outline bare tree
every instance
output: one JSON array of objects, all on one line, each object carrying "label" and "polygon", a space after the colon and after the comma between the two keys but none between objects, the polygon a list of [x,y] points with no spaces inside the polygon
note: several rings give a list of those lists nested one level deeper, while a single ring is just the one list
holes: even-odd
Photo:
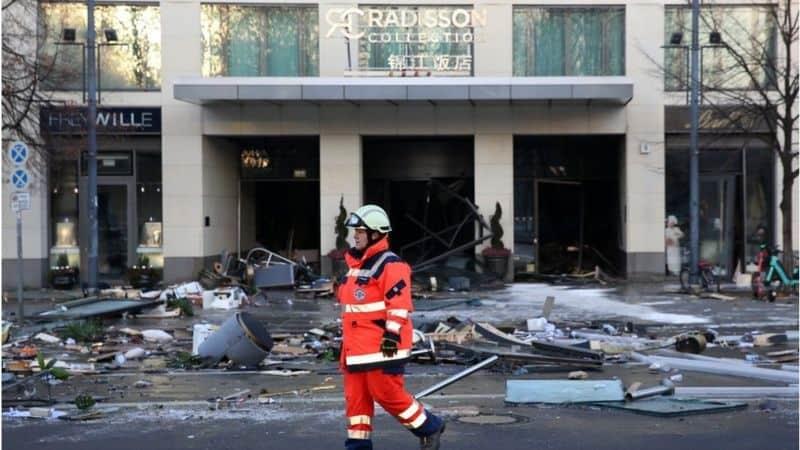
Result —
[{"label": "bare tree", "polygon": [[44,174],[51,156],[47,146],[40,133],[39,117],[40,109],[57,106],[65,106],[65,102],[54,100],[52,92],[48,92],[44,86],[47,80],[54,82],[57,76],[54,70],[56,59],[55,55],[45,56],[41,50],[46,41],[47,31],[45,25],[39,21],[38,4],[35,0],[3,0],[2,7],[2,129],[4,140],[20,140],[28,144],[33,150],[29,164],[34,173],[34,178],[41,178]]},{"label": "bare tree", "polygon": [[[798,143],[796,137],[798,126],[798,65],[792,58],[800,38],[797,0],[778,0],[773,5],[757,7],[763,9],[760,20],[750,16],[746,21],[741,15],[742,7],[704,3],[700,16],[701,27],[718,34],[719,42],[713,45],[714,59],[710,62],[706,56],[701,72],[700,89],[702,105],[713,110],[717,117],[724,117],[727,127],[745,133],[754,132],[757,127],[767,127],[769,134],[752,134],[771,148],[780,164],[782,175],[780,210],[782,214],[782,247],[784,251],[784,264],[791,270],[794,263],[792,252],[793,247],[792,218],[793,209],[792,192],[797,176]],[[664,64],[657,63],[668,84],[679,90],[687,90],[689,86],[688,68],[685,61],[680,58]],[[690,13],[689,9],[684,9],[687,17]]]}]

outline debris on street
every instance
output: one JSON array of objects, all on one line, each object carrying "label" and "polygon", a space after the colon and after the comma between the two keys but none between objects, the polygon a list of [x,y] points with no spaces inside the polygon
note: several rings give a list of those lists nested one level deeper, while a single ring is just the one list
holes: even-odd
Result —
[{"label": "debris on street", "polygon": [[[211,410],[242,411],[281,402],[285,397],[333,394],[342,386],[331,378],[337,375],[342,333],[331,282],[262,248],[242,261],[229,256],[211,273],[202,272],[199,280],[145,291],[117,287],[103,292],[103,296],[60,303],[36,317],[32,329],[3,328],[7,333],[3,347],[3,404],[5,417],[60,418],[66,420],[95,420],[109,415],[111,410],[98,408],[108,401],[155,397],[178,377],[258,374],[263,385],[239,384],[227,391],[204,396]],[[416,395],[418,399],[459,386],[480,372],[504,380],[506,404],[581,404],[664,417],[735,410],[748,405],[741,400],[797,397],[797,332],[771,329],[722,334],[712,327],[607,319],[568,318],[554,295],[543,296],[527,314],[495,315],[504,308],[502,294],[483,295],[470,276],[429,274],[428,292],[416,291],[412,368],[444,378],[427,383]],[[93,405],[81,411],[53,409],[53,405],[77,403],[75,393],[91,392]],[[308,308],[330,311],[311,320],[303,316]],[[719,381],[717,386],[696,383],[698,373]],[[293,295],[274,290],[277,286],[294,289]],[[725,387],[729,377],[744,386]],[[272,318],[272,312],[280,310],[282,319]],[[738,401],[719,402],[720,398]]]}]

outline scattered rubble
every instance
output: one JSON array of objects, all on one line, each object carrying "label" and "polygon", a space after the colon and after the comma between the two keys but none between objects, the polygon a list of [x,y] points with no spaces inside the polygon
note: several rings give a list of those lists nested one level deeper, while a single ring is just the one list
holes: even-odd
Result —
[{"label": "scattered rubble", "polygon": [[[230,256],[211,273],[203,273],[200,280],[148,291],[117,288],[102,292],[102,296],[63,304],[38,317],[48,325],[17,336],[3,323],[3,406],[35,406],[25,411],[10,409],[4,416],[91,420],[109,413],[93,406],[77,413],[54,410],[50,387],[61,381],[54,374],[81,375],[84,379],[113,373],[135,377],[124,386],[108,386],[115,398],[123,398],[128,388],[137,395],[150,395],[157,380],[150,373],[233,373],[243,371],[296,382],[295,389],[261,390],[257,396],[243,390],[207,400],[212,410],[240,408],[245,404],[269,404],[284,396],[306,395],[338,389],[328,378],[320,384],[308,383],[308,377],[336,373],[341,341],[341,325],[335,317],[325,324],[296,321],[274,330],[243,309],[269,306],[268,288],[290,282],[296,293],[317,299],[332,296],[334,282],[314,275],[301,263],[292,264],[263,249],[240,261]],[[416,394],[416,398],[427,397],[483,369],[508,378],[505,396],[508,403],[579,403],[665,416],[730,410],[742,407],[741,403],[711,403],[704,400],[723,398],[791,398],[797,395],[797,333],[751,332],[726,337],[708,329],[650,326],[618,321],[559,321],[556,298],[548,296],[541,311],[501,322],[493,321],[487,311],[495,302],[475,296],[421,298],[417,290],[417,312],[421,312],[458,310],[458,315],[428,322],[415,319],[413,359],[416,364],[457,364],[464,368]],[[777,386],[710,387],[682,386],[696,372],[770,382]],[[429,283],[431,290],[474,290],[477,285],[470,277],[436,274]],[[639,368],[640,379],[611,379],[610,368]],[[122,314],[136,322],[105,323],[101,319]],[[101,405],[106,399],[97,395],[92,399]],[[551,379],[526,379],[530,374]]]}]

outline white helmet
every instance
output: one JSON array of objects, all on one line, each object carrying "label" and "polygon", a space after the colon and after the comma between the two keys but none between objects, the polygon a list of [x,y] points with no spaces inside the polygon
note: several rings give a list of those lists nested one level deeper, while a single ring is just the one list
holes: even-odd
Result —
[{"label": "white helmet", "polygon": [[346,223],[346,227],[376,231],[382,233],[388,233],[392,231],[390,221],[388,216],[384,209],[376,205],[369,204],[361,207],[356,211],[352,213]]}]

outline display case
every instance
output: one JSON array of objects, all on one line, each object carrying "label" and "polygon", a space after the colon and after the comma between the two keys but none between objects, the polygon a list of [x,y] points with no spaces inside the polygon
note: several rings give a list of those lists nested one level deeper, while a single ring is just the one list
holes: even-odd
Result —
[{"label": "display case", "polygon": [[162,231],[162,222],[145,222],[142,226],[140,234],[140,242],[137,248],[137,265],[153,268],[163,268]]}]

